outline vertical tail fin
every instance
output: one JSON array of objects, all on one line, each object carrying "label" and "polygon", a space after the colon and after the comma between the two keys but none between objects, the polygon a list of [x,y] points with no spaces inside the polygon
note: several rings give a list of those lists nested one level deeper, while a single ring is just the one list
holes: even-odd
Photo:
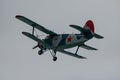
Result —
[{"label": "vertical tail fin", "polygon": [[95,33],[95,31],[94,24],[92,20],[88,20],[85,25],[84,28],[85,29],[90,30],[92,34],[95,38],[100,39],[104,38],[104,37],[100,35]]},{"label": "vertical tail fin", "polygon": [[88,20],[85,25],[84,27],[85,29],[89,29],[93,34],[94,32],[94,24],[92,20]]},{"label": "vertical tail fin", "polygon": [[95,31],[94,24],[92,20],[88,20],[85,24],[83,28],[77,25],[70,25],[70,27],[75,28],[75,29],[81,31],[85,36],[86,34],[86,37],[90,39],[90,38],[94,37],[98,39],[100,39],[104,38],[104,37],[100,35],[95,33]]}]

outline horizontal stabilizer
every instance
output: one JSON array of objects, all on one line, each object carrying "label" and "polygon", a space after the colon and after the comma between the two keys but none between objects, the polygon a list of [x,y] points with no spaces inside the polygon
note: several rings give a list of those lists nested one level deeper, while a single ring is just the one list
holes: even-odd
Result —
[{"label": "horizontal stabilizer", "polygon": [[[87,29],[81,27],[77,25],[68,25],[71,27],[77,30],[82,32],[83,33],[87,32]],[[104,37],[95,33],[94,34],[93,32],[94,37],[98,39],[103,39]],[[94,32],[94,28],[93,31]]]},{"label": "horizontal stabilizer", "polygon": [[88,50],[99,50],[97,49],[92,47],[84,44],[83,44],[79,47],[81,47]]},{"label": "horizontal stabilizer", "polygon": [[40,39],[33,35],[27,32],[23,32],[21,33],[28,37],[37,42],[43,43],[41,44],[44,45],[44,42]]},{"label": "horizontal stabilizer", "polygon": [[77,25],[68,25],[71,27],[82,32],[83,32],[85,31],[86,30],[81,27]]},{"label": "horizontal stabilizer", "polygon": [[98,39],[103,39],[104,37],[95,33],[94,32],[94,37]]},{"label": "horizontal stabilizer", "polygon": [[58,52],[61,52],[68,55],[78,58],[82,59],[86,59],[86,57],[81,56],[67,51],[63,50],[62,50]]}]

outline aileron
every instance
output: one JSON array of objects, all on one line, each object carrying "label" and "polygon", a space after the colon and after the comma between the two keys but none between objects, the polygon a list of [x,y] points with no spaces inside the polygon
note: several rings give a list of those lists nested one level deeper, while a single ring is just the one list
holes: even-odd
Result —
[{"label": "aileron", "polygon": [[81,56],[77,54],[72,53],[64,50],[60,50],[62,51],[58,51],[64,53],[64,54],[72,56],[78,58],[82,59],[86,59],[86,57]]}]

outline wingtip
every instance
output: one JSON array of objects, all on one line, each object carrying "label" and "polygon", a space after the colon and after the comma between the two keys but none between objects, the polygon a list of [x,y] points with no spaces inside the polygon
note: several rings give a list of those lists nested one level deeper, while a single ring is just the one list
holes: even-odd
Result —
[{"label": "wingtip", "polygon": [[22,32],[22,34],[26,35],[30,35],[28,34],[32,35],[30,33],[26,32]]},{"label": "wingtip", "polygon": [[101,40],[102,39],[105,37],[101,36]]},{"label": "wingtip", "polygon": [[71,24],[68,26],[73,27],[74,27],[79,25],[75,25]]},{"label": "wingtip", "polygon": [[82,59],[88,59],[86,57],[78,55],[79,54],[74,54],[80,57]]},{"label": "wingtip", "polygon": [[22,32],[22,34],[25,34],[27,32]]},{"label": "wingtip", "polygon": [[71,27],[74,25],[69,25]]},{"label": "wingtip", "polygon": [[78,25],[76,25],[70,24],[69,27],[76,28],[77,27],[78,28],[82,28]]},{"label": "wingtip", "polygon": [[23,17],[21,15],[17,15],[15,16],[16,18]]},{"label": "wingtip", "polygon": [[88,59],[85,57],[80,57],[83,59]]},{"label": "wingtip", "polygon": [[104,37],[98,34],[94,33],[94,37],[98,39],[103,39]]},{"label": "wingtip", "polygon": [[95,48],[94,50],[99,50]]}]

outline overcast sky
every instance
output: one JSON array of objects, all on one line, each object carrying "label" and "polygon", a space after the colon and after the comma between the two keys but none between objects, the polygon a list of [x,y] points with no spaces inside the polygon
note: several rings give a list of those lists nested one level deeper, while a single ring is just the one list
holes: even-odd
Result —
[{"label": "overcast sky", "polygon": [[[0,80],[120,80],[120,26],[120,1],[118,0],[0,0]],[[95,32],[105,37],[104,39],[100,40],[94,38],[86,43],[86,44],[94,47],[100,49],[97,51],[90,51],[80,48],[77,54],[87,57],[87,59],[85,60],[77,59],[73,57],[69,56],[63,54],[58,52],[57,54],[58,60],[55,62],[52,61],[52,57],[49,52],[45,52],[45,54],[40,56],[37,53],[39,49],[32,50],[34,49],[31,48],[37,44],[32,40],[21,34],[22,31],[31,31],[31,27],[28,25],[16,19],[15,18],[16,15],[21,15],[25,16],[41,25],[46,26],[44,27],[59,33],[79,33],[79,32],[69,27],[70,24],[76,24],[82,26],[83,26],[86,21],[90,19],[94,21],[95,27]],[[75,52],[76,48],[77,47],[70,49],[71,52]],[[40,32],[39,31],[39,35],[45,35],[44,33]]]}]

